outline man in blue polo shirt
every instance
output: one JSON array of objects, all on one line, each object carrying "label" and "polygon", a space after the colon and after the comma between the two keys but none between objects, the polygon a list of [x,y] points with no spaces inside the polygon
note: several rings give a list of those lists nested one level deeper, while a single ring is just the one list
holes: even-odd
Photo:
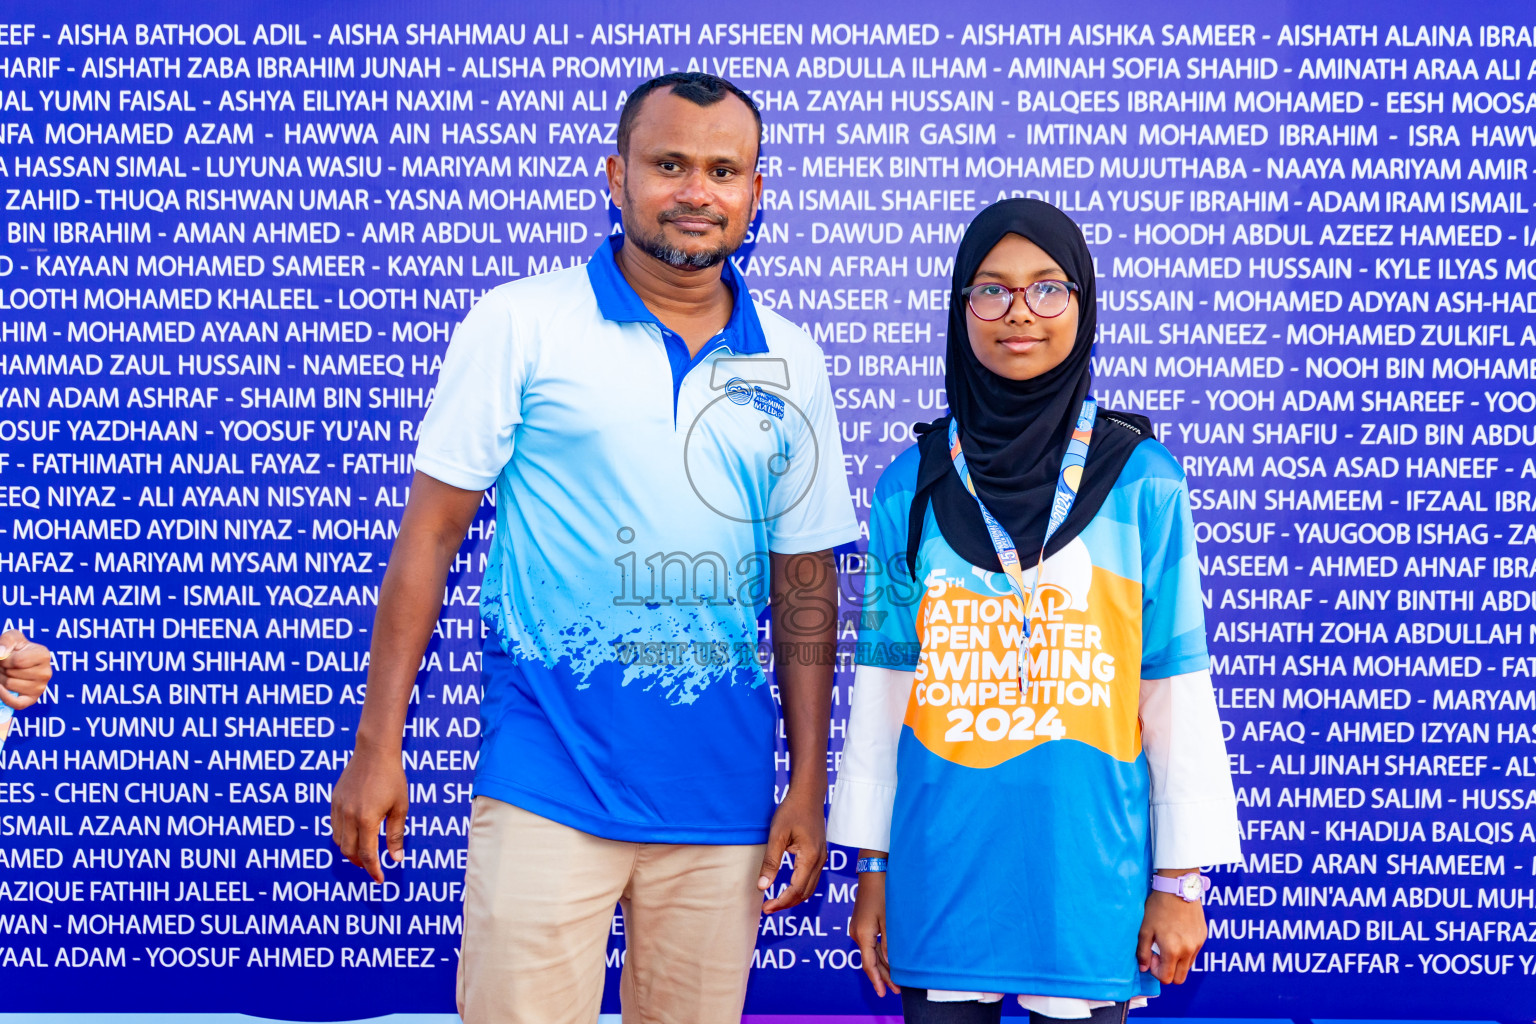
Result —
[{"label": "man in blue polo shirt", "polygon": [[[825,855],[823,809],[836,596],[830,549],[858,537],[822,354],[806,333],[755,302],[727,257],[741,245],[762,193],[756,162],[761,119],[750,97],[716,77],[686,73],[646,82],[625,105],[607,175],[626,233],[600,244],[589,264],[499,286],[477,304],[455,333],[420,437],[413,488],[382,587],[356,752],[335,789],[332,832],[344,855],[380,880],[376,836],[382,819],[391,852],[402,852],[407,793],[399,750],[414,673],[437,618],[448,568],[487,486],[496,486],[497,523],[480,609],[491,630],[484,661],[483,741],[474,790],[458,1002],[466,1024],[596,1021],[613,903],[625,909],[627,948],[621,991],[627,1021],[738,1021],[760,913],[793,905],[812,893]],[[775,701],[757,659],[757,622],[769,601],[792,778],[783,802],[774,804]],[[786,849],[795,855],[794,875],[782,895],[763,901]]]}]

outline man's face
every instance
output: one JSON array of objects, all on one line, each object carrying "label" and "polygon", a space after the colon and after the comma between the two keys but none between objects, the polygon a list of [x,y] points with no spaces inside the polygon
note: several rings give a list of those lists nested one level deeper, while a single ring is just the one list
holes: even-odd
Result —
[{"label": "man's face", "polygon": [[716,265],[740,247],[756,211],[763,183],[755,168],[759,140],[755,118],[747,105],[732,95],[704,108],[668,91],[655,91],[645,98],[630,137],[628,154],[608,158],[609,191],[622,208],[626,240],[673,267],[702,269]]}]

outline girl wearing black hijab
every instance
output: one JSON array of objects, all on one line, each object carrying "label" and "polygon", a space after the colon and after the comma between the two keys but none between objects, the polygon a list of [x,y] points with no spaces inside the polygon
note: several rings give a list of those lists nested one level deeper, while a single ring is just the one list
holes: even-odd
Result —
[{"label": "girl wearing black hijab", "polygon": [[1098,409],[1091,395],[1090,358],[1096,327],[1095,270],[1080,229],[1058,209],[1034,199],[1002,200],[978,214],[961,241],[953,276],[945,374],[951,414],[920,429],[921,439],[886,468],[872,502],[866,591],[849,728],[829,823],[830,841],[860,848],[858,896],[850,928],[876,992],[900,991],[907,1021],[928,1024],[998,1021],[1004,994],[1015,994],[1034,1018],[1118,1021],[1166,982],[1182,982],[1206,934],[1200,899],[1208,884],[1195,866],[1239,859],[1235,802],[1209,674],[1193,530],[1183,473],[1144,418]]}]

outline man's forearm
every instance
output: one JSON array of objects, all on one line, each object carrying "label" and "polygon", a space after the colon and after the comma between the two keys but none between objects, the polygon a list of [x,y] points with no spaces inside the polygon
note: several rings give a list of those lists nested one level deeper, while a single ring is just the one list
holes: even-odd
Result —
[{"label": "man's forearm", "polygon": [[412,505],[407,508],[381,586],[370,649],[367,689],[356,735],[357,751],[398,752],[417,672],[439,616],[449,570],[479,501],[479,497],[418,475],[413,486]]},{"label": "man's forearm", "polygon": [[386,751],[400,749],[409,702],[417,671],[441,609],[451,553],[447,559],[441,558],[436,545],[420,542],[397,543],[380,589],[379,607],[374,620],[366,694],[355,739],[360,750],[366,747]]},{"label": "man's forearm", "polygon": [[778,677],[790,760],[790,792],[824,795],[827,787],[827,752],[833,673],[831,665],[797,665],[788,671],[783,662],[779,661]]},{"label": "man's forearm", "polygon": [[774,576],[772,606],[776,672],[791,763],[790,793],[824,798],[827,782],[826,760],[834,667],[834,646],[836,637],[837,585],[831,551],[797,555],[773,555],[772,562]]}]

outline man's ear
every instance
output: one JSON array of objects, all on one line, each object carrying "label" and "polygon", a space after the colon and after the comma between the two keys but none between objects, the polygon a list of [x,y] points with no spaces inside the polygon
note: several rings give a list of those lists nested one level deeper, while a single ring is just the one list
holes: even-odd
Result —
[{"label": "man's ear", "polygon": [[623,157],[618,154],[611,154],[606,159],[605,167],[609,188],[610,200],[616,209],[623,210],[619,198],[624,192],[624,177],[625,169]]}]

